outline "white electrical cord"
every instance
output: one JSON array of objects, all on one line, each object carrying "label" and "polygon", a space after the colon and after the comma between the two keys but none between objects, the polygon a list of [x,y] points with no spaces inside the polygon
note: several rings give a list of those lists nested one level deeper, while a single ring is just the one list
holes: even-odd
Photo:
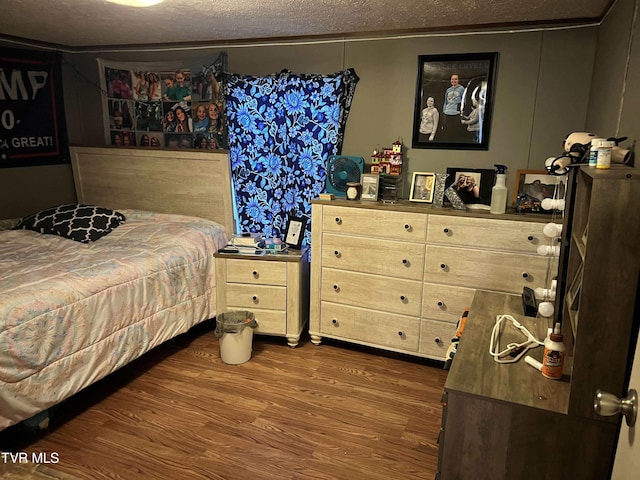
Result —
[{"label": "white electrical cord", "polygon": [[[528,330],[513,317],[505,314],[505,315],[497,315],[495,324],[492,330],[490,342],[489,352],[497,363],[516,363],[529,350],[545,344],[540,341]],[[499,352],[500,328],[504,320],[510,320],[515,328],[521,331],[526,336],[526,341],[519,343],[512,342],[508,344],[506,349]]]}]

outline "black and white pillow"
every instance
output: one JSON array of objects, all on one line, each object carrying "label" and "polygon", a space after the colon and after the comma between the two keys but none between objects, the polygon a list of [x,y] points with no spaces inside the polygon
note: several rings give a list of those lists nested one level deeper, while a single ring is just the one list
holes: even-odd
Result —
[{"label": "black and white pillow", "polygon": [[83,243],[87,243],[95,241],[111,232],[125,221],[125,216],[120,212],[97,206],[78,204],[66,204],[49,208],[22,218],[14,229],[26,229],[45,234],[54,234]]}]

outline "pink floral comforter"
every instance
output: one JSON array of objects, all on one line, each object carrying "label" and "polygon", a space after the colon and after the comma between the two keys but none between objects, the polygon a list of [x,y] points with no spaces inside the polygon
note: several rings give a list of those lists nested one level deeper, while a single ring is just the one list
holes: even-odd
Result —
[{"label": "pink floral comforter", "polygon": [[45,235],[25,230],[0,230],[0,431],[59,402],[131,361],[157,345],[187,330],[192,326],[215,315],[215,281],[213,253],[227,243],[229,235],[218,223],[199,218],[121,209],[127,219],[125,223],[95,242],[84,244],[52,235]]}]

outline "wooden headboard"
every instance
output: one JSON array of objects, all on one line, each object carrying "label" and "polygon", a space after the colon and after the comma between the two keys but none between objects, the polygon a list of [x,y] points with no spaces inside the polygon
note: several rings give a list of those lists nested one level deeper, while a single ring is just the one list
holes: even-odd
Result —
[{"label": "wooden headboard", "polygon": [[231,183],[229,159],[226,151],[160,150],[116,147],[94,147],[72,146],[70,150],[76,191],[78,202],[116,209],[134,209],[194,216],[210,219],[222,224],[230,234],[235,232],[232,205]]}]

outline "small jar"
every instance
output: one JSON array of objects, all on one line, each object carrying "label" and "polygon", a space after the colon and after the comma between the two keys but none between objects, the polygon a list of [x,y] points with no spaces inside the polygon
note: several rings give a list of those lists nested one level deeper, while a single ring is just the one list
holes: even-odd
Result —
[{"label": "small jar", "polygon": [[347,186],[346,196],[348,200],[357,200],[360,198],[361,184],[357,182],[349,182],[348,181]]},{"label": "small jar", "polygon": [[615,145],[615,141],[601,141],[599,144],[597,157],[596,162],[596,169],[609,169],[611,165],[611,157],[612,149]]},{"label": "small jar", "polygon": [[602,142],[606,140],[602,138],[595,138],[591,140],[589,160],[588,166],[592,167],[596,167],[597,162],[597,158],[600,145],[601,141]]}]

